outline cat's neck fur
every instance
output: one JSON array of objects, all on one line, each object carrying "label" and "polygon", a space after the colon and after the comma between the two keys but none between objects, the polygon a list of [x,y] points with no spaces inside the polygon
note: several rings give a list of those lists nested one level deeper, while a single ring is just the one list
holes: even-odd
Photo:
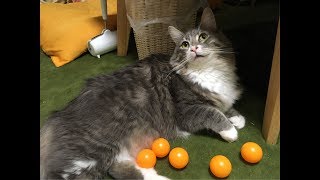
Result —
[{"label": "cat's neck fur", "polygon": [[240,96],[241,92],[237,84],[238,79],[235,72],[236,69],[233,62],[234,58],[232,57],[227,57],[211,55],[200,59],[191,63],[189,63],[187,67],[176,72],[182,76],[183,76],[183,79],[189,82],[193,87],[196,91],[202,95],[218,104],[222,109],[227,110],[231,107]]}]

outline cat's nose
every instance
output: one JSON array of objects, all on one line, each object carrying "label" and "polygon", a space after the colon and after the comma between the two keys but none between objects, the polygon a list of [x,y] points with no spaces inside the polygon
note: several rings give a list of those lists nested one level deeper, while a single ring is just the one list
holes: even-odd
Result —
[{"label": "cat's nose", "polygon": [[192,52],[196,52],[196,51],[198,48],[198,46],[191,46],[191,50]]}]

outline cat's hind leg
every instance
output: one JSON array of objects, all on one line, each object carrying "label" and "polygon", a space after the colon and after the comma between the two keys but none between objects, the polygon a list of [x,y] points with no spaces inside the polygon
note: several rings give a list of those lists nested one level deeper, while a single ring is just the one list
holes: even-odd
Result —
[{"label": "cat's hind leg", "polygon": [[158,175],[154,168],[142,168],[137,165],[134,157],[130,155],[126,148],[122,148],[120,152],[116,158],[114,163],[111,166],[108,171],[108,172],[113,178],[118,179],[134,179],[155,180],[167,180],[169,179],[163,176],[159,175]]},{"label": "cat's hind leg", "polygon": [[226,115],[229,119],[232,124],[238,129],[242,129],[245,125],[245,117],[241,115],[238,111],[233,108],[231,108],[225,113]]}]

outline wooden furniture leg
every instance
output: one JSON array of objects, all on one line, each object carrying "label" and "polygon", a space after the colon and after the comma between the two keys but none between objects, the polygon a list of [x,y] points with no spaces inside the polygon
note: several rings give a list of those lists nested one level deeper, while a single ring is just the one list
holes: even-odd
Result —
[{"label": "wooden furniture leg", "polygon": [[251,3],[251,7],[254,7],[256,2],[256,0],[251,0],[250,5]]},{"label": "wooden furniture leg", "polygon": [[267,96],[263,122],[262,131],[263,135],[265,139],[268,144],[276,144],[279,135],[280,129],[280,21],[279,19],[277,30],[276,40],[275,45],[273,58],[271,70],[269,83]]},{"label": "wooden furniture leg", "polygon": [[117,55],[120,56],[127,56],[129,37],[131,28],[127,18],[125,3],[125,0],[117,0],[117,44]]}]

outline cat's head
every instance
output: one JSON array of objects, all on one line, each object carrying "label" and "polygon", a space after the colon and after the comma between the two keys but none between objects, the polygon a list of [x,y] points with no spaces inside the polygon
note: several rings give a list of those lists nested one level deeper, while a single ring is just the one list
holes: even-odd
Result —
[{"label": "cat's head", "polygon": [[168,29],[170,35],[176,45],[174,52],[170,60],[170,64],[174,67],[174,70],[178,70],[194,65],[200,66],[208,63],[208,61],[219,61],[218,57],[222,57],[225,54],[232,53],[232,48],[231,44],[228,40],[223,34],[217,27],[214,14],[211,9],[208,7],[204,9],[199,27],[191,30],[185,33],[182,32],[173,26],[169,26]]}]

